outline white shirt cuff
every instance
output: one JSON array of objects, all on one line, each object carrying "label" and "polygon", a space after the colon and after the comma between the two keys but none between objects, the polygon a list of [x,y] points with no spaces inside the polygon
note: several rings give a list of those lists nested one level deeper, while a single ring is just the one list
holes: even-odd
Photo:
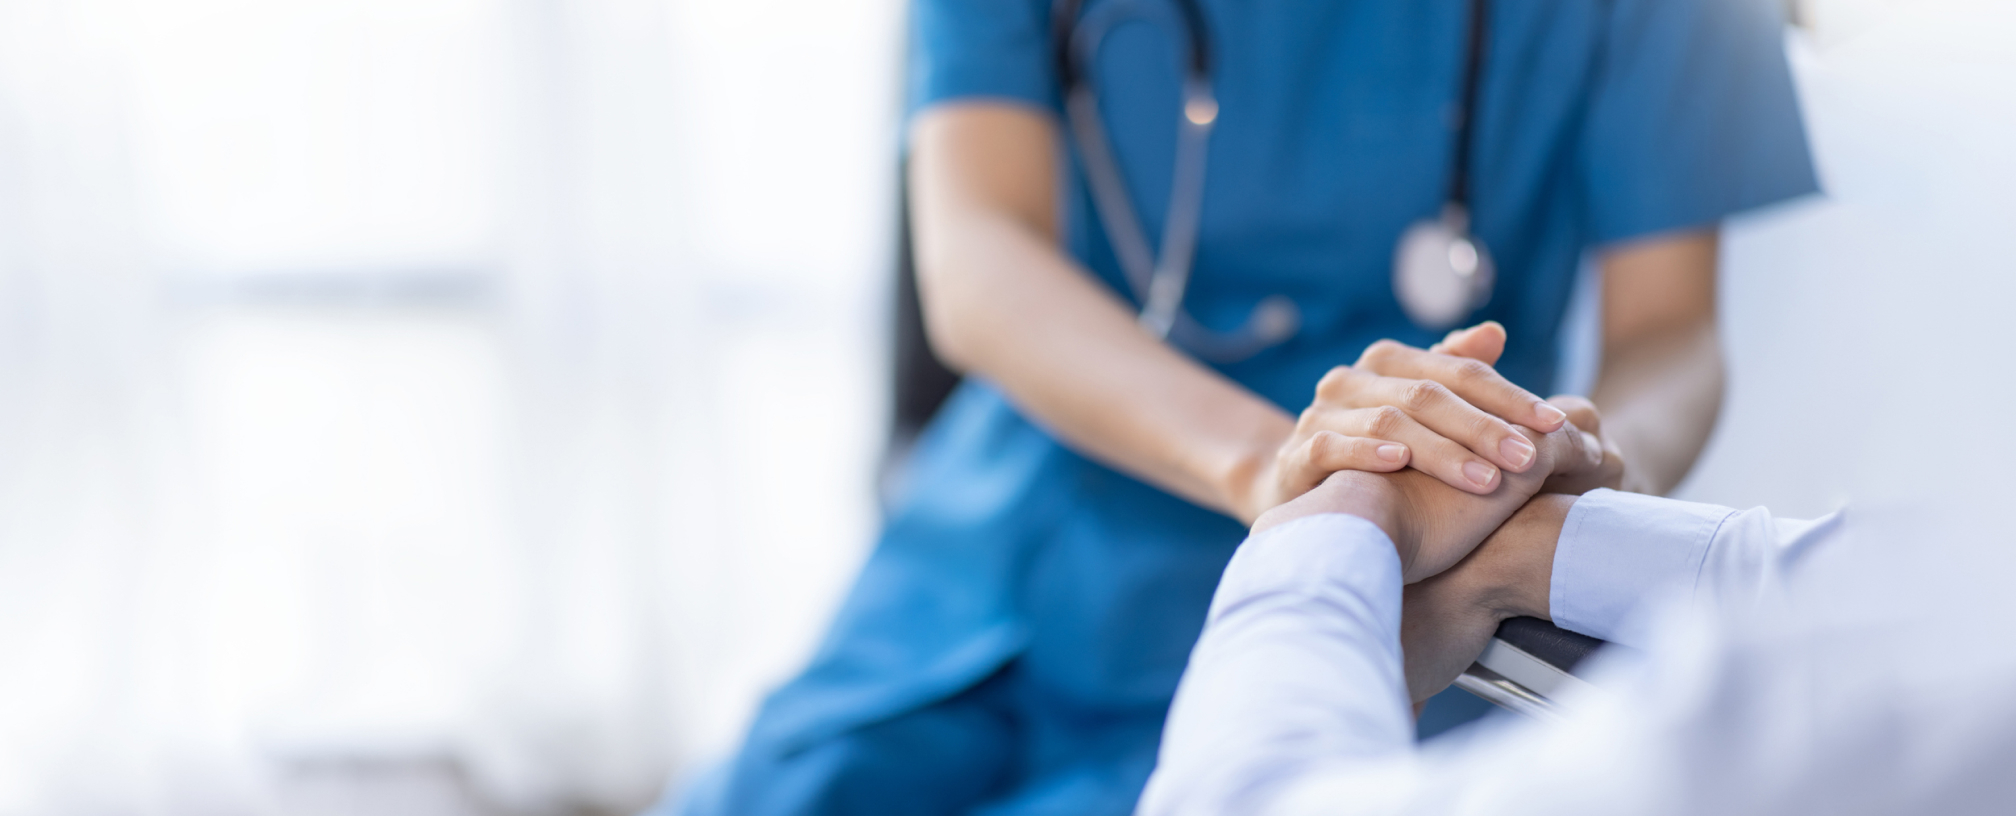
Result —
[{"label": "white shirt cuff", "polygon": [[1216,620],[1228,610],[1252,598],[1287,591],[1329,597],[1342,590],[1366,602],[1380,624],[1398,631],[1402,575],[1395,545],[1378,526],[1362,518],[1346,514],[1328,513],[1298,519],[1261,532],[1240,547],[1227,567],[1213,601],[1208,620]]},{"label": "white shirt cuff", "polygon": [[1550,615],[1557,626],[1612,642],[1642,646],[1645,640],[1643,608],[1652,601],[1683,596],[1693,589],[1716,532],[1735,511],[1729,508],[1602,489],[1585,494],[1574,503],[1564,523],[1554,556],[1549,599]]}]

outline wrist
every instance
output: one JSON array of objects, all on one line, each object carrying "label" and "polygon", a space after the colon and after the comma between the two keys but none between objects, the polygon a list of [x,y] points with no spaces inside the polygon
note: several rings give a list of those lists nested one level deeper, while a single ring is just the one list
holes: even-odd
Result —
[{"label": "wrist", "polygon": [[1261,514],[1252,526],[1254,533],[1303,517],[1329,513],[1352,515],[1366,520],[1378,527],[1394,545],[1404,573],[1412,567],[1418,546],[1400,511],[1403,495],[1387,476],[1356,471],[1338,471],[1308,492]]},{"label": "wrist", "polygon": [[1340,471],[1327,478],[1323,486],[1335,485],[1345,496],[1343,504],[1339,511],[1365,519],[1381,529],[1396,548],[1404,573],[1412,568],[1419,542],[1405,523],[1400,508],[1403,496],[1388,477],[1380,474],[1356,471]]},{"label": "wrist", "polygon": [[1550,594],[1554,555],[1562,527],[1577,496],[1558,494],[1542,494],[1526,503],[1479,548],[1478,556],[1486,561],[1477,572],[1481,579],[1475,589],[1478,604],[1500,619],[1522,616],[1550,618]]},{"label": "wrist", "polygon": [[1252,525],[1260,515],[1272,509],[1279,501],[1275,468],[1283,448],[1293,435],[1295,425],[1293,420],[1282,414],[1255,424],[1243,440],[1202,468],[1202,478],[1218,496],[1224,510],[1245,524]]}]

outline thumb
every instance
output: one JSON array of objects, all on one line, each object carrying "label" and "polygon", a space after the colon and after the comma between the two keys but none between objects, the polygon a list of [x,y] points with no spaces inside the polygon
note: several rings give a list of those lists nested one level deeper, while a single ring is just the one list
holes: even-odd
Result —
[{"label": "thumb", "polygon": [[1487,321],[1478,325],[1453,331],[1430,350],[1436,352],[1478,360],[1494,366],[1503,352],[1507,337],[1505,329],[1495,321]]}]

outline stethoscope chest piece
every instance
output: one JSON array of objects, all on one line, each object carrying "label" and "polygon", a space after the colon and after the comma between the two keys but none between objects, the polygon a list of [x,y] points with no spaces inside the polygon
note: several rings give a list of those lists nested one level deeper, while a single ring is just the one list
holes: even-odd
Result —
[{"label": "stethoscope chest piece", "polygon": [[1452,328],[1489,300],[1494,285],[1495,269],[1486,247],[1467,231],[1467,214],[1452,204],[1440,218],[1417,221],[1402,235],[1394,257],[1393,290],[1404,312],[1419,327],[1436,330]]}]

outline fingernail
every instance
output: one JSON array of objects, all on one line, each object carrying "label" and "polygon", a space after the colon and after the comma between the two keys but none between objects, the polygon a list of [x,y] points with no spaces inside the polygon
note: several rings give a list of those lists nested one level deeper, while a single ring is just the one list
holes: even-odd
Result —
[{"label": "fingernail", "polygon": [[1536,453],[1535,448],[1522,437],[1515,435],[1506,438],[1500,443],[1501,453],[1513,468],[1523,468],[1530,462]]},{"label": "fingernail", "polygon": [[1557,425],[1566,420],[1566,414],[1559,409],[1545,402],[1536,403],[1535,414],[1539,422],[1543,425]]},{"label": "fingernail", "polygon": [[1465,465],[1463,469],[1466,476],[1476,485],[1483,488],[1491,487],[1497,474],[1497,469],[1483,462],[1473,461]]},{"label": "fingernail", "polygon": [[1403,460],[1407,452],[1405,447],[1397,444],[1383,444],[1376,449],[1379,457],[1390,462],[1399,462]]}]

